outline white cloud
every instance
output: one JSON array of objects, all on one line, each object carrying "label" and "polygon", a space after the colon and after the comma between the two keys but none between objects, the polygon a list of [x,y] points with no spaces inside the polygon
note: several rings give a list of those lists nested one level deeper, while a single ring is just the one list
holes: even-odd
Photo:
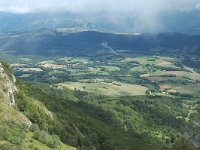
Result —
[{"label": "white cloud", "polygon": [[143,13],[149,14],[154,13],[154,14],[160,11],[164,11],[172,9],[177,10],[186,10],[195,8],[199,8],[200,2],[200,0],[0,0],[0,11],[4,11],[18,13],[24,13],[42,11],[60,11],[81,12],[86,12],[105,11],[109,12],[110,11],[117,11],[124,12],[128,11],[145,14]]},{"label": "white cloud", "polygon": [[115,17],[109,17],[116,13],[116,17],[126,18],[124,17],[136,16],[136,20],[134,20],[134,24],[133,31],[137,31],[141,29],[146,29],[149,31],[158,31],[164,29],[165,25],[159,17],[164,14],[171,13],[173,18],[173,12],[178,11],[190,11],[196,9],[200,9],[200,0],[0,0],[0,11],[6,12],[19,13],[45,12],[67,12],[78,13],[95,14],[95,12],[104,12],[101,14],[105,14],[105,18],[108,19],[114,23],[115,21]]}]

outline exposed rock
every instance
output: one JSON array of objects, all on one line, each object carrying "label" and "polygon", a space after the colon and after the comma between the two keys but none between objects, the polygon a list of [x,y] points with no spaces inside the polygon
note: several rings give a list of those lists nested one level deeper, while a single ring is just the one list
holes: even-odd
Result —
[{"label": "exposed rock", "polygon": [[2,112],[1,110],[0,114],[0,118],[1,118],[4,120],[14,120],[18,122],[20,122],[26,124],[29,128],[32,124],[31,121],[25,116],[21,113],[16,110],[15,110],[14,106],[16,105],[14,96],[14,92],[18,91],[15,85],[16,79],[13,74],[11,79],[10,77],[9,77],[7,73],[6,73],[2,64],[0,62],[0,99]]},{"label": "exposed rock", "polygon": [[194,121],[188,126],[188,129],[186,133],[185,132],[185,137],[192,142],[193,145],[197,148],[199,148],[200,146],[200,124]]},{"label": "exposed rock", "polygon": [[14,92],[18,90],[17,89],[15,85],[16,80],[14,76],[11,77],[14,79],[10,80],[8,76],[5,72],[3,67],[1,63],[0,65],[0,77],[2,80],[2,82],[6,98],[7,101],[8,99],[7,103],[11,106],[15,106]]}]

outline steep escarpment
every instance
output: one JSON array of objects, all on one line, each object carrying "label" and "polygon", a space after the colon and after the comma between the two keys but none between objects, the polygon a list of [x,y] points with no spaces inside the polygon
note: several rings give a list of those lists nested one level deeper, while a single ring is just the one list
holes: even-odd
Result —
[{"label": "steep escarpment", "polygon": [[[15,85],[15,78],[12,74],[10,67],[7,63],[1,61],[0,64],[0,149],[7,150],[25,150],[23,149],[30,150],[44,150],[42,149],[49,150],[53,149],[70,150],[74,150],[75,148],[70,147],[66,145],[61,142],[58,136],[54,135],[50,135],[47,130],[42,129],[36,124],[30,120],[36,119],[36,117],[32,115],[32,116],[26,114],[18,108],[17,104],[17,100],[15,99],[15,95],[21,92]],[[36,112],[40,115],[43,111],[43,113],[48,113],[47,116],[53,120],[53,116],[46,108],[43,104],[33,100],[29,103],[31,104],[29,109],[33,111],[28,113],[30,114],[37,110],[35,108],[39,108],[40,112]],[[32,108],[30,107],[35,106]]]},{"label": "steep escarpment", "polygon": [[9,79],[8,75],[5,70],[6,70],[6,66],[1,64],[0,65],[0,76],[2,83],[4,93],[5,91],[4,99],[9,100],[7,101],[10,106],[15,106],[15,100],[13,95],[14,91],[16,91],[17,90],[15,86],[15,81],[14,76],[11,76]]},{"label": "steep escarpment", "polygon": [[0,65],[0,104],[1,102],[0,109],[0,115],[1,121],[10,121],[10,120],[23,123],[27,125],[27,126],[31,126],[31,124],[30,120],[26,117],[20,112],[15,109],[15,103],[14,92],[18,90],[17,89],[15,85],[15,78],[12,74],[9,69],[9,64],[8,66],[5,62],[1,62]]}]

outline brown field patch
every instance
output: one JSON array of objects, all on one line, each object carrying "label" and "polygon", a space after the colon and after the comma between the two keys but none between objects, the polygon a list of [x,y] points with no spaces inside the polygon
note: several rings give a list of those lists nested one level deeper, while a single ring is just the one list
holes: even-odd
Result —
[{"label": "brown field patch", "polygon": [[40,67],[45,68],[58,69],[65,68],[67,66],[65,65],[51,64],[46,63],[48,64],[43,64],[39,65]]},{"label": "brown field patch", "polygon": [[168,61],[164,61],[159,63],[155,66],[163,66],[172,65],[173,63]]},{"label": "brown field patch", "polygon": [[9,66],[14,67],[22,67],[26,65],[27,64],[14,63],[16,64],[12,64]]},{"label": "brown field patch", "polygon": [[139,78],[146,78],[150,77],[150,74],[144,74],[139,76],[141,77]]},{"label": "brown field patch", "polygon": [[161,91],[162,90],[163,91],[171,88],[171,85],[159,85]]},{"label": "brown field patch", "polygon": [[20,68],[21,71],[28,72],[41,72],[44,71],[40,68]]}]

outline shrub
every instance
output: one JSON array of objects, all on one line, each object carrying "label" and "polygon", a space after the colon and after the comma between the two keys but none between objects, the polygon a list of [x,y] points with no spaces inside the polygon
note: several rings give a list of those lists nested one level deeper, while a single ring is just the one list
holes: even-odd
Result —
[{"label": "shrub", "polygon": [[34,135],[33,137],[37,140],[41,142],[51,148],[58,148],[61,144],[60,138],[56,135],[51,136],[45,131],[36,130],[34,131]]}]

